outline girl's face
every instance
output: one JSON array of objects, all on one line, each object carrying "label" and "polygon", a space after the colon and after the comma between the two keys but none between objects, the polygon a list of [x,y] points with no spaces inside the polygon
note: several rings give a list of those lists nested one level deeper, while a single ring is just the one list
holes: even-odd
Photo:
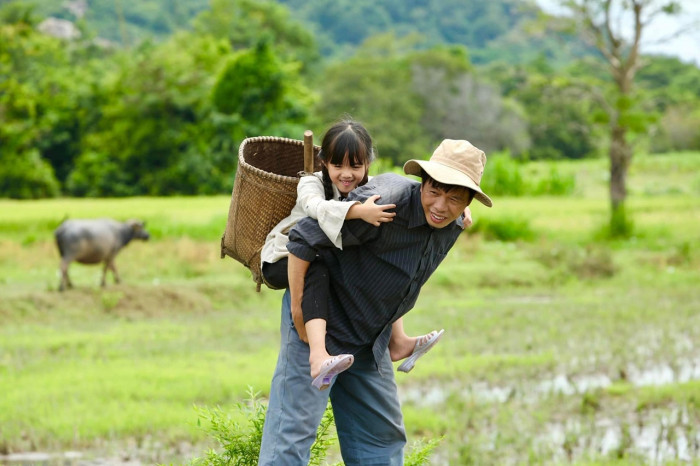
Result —
[{"label": "girl's face", "polygon": [[347,196],[352,190],[356,188],[365,176],[368,168],[364,165],[351,165],[346,154],[342,164],[334,164],[328,163],[326,166],[331,181],[343,196]]}]

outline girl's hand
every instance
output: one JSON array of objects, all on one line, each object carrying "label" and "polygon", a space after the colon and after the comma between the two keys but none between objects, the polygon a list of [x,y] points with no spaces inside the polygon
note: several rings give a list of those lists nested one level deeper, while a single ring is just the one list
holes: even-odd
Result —
[{"label": "girl's hand", "polygon": [[363,204],[353,206],[353,208],[358,209],[358,218],[360,218],[366,222],[378,227],[382,223],[393,221],[393,217],[397,214],[394,212],[388,212],[389,209],[393,209],[397,206],[394,204],[378,205],[374,202],[381,197],[380,195],[373,195],[366,200]]},{"label": "girl's hand", "polygon": [[463,219],[464,229],[469,228],[473,223],[471,212],[468,206],[467,206],[464,211],[463,215],[464,215]]}]

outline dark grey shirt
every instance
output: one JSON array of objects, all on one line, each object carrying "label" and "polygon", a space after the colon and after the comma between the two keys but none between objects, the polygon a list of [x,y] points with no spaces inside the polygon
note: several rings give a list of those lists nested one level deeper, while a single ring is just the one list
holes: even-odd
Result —
[{"label": "dark grey shirt", "polygon": [[394,174],[385,174],[374,177],[366,184],[350,193],[348,200],[363,202],[372,195],[379,194],[378,204],[396,204],[394,221],[376,227],[362,220],[347,220],[342,229],[343,250],[337,249],[333,245],[314,219],[304,218],[290,231],[288,249],[295,256],[310,262],[318,256],[328,264],[331,285],[327,326],[326,346],[330,354],[354,353],[371,346],[376,362],[385,353],[391,333],[391,324],[406,313],[414,306],[422,286],[443,260],[463,229],[461,217],[442,229],[431,228],[427,223],[420,199],[420,183]]}]

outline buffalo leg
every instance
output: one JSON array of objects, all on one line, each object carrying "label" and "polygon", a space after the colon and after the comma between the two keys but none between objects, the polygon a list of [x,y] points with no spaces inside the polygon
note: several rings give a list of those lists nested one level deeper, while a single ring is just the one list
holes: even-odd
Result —
[{"label": "buffalo leg", "polygon": [[[114,281],[116,284],[120,283],[120,278],[115,264],[113,256],[112,258],[108,258],[105,262],[105,275],[107,270],[107,269],[111,270],[113,275]],[[103,283],[104,281],[104,276],[103,278]]]},{"label": "buffalo leg", "polygon": [[120,283],[121,281],[120,277],[115,264],[113,259],[111,262],[110,260],[110,267],[112,271],[114,277],[115,283]]},{"label": "buffalo leg", "polygon": [[101,287],[103,287],[103,289],[106,285],[106,275],[107,271],[109,268],[109,260],[105,260],[103,268],[103,271],[101,281]]},{"label": "buffalo leg", "polygon": [[72,288],[73,286],[68,273],[68,267],[70,263],[70,260],[63,258],[61,261],[60,265],[61,279],[59,287],[59,291],[64,291],[66,287]]}]

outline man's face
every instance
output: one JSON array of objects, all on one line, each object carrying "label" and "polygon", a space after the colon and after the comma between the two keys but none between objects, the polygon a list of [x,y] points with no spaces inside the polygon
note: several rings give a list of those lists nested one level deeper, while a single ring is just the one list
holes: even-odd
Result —
[{"label": "man's face", "polygon": [[436,228],[444,228],[458,218],[471,201],[470,190],[464,187],[455,187],[446,192],[444,189],[434,187],[429,179],[421,187],[421,201],[426,219],[430,226]]}]

